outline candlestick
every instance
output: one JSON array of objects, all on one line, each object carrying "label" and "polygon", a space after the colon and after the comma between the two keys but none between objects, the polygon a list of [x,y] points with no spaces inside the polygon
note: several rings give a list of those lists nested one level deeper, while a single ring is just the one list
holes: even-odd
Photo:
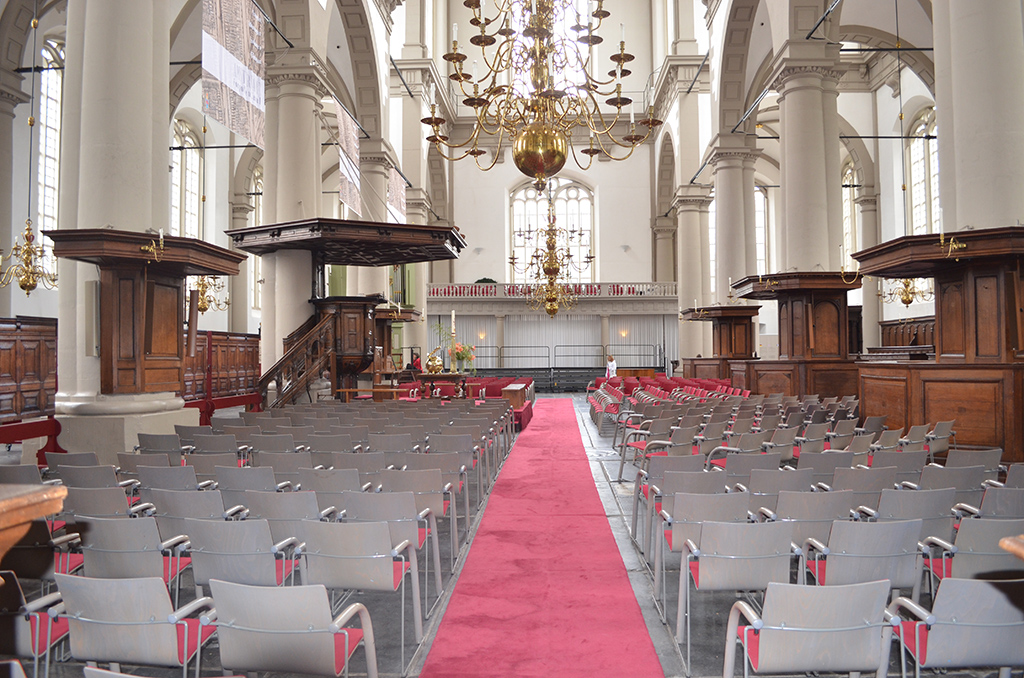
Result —
[{"label": "candlestick", "polygon": [[698,307],[698,303],[696,298],[694,298],[693,303],[693,308],[696,310]]},{"label": "candlestick", "polygon": [[454,309],[451,313],[451,332],[452,336],[455,336],[456,332],[455,317],[455,313]]}]

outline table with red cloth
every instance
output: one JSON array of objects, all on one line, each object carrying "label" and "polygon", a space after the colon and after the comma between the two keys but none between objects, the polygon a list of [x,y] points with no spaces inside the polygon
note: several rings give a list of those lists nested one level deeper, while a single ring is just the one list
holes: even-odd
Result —
[{"label": "table with red cloth", "polygon": [[526,427],[533,416],[533,401],[527,400],[522,408],[514,410],[514,421],[521,431]]}]

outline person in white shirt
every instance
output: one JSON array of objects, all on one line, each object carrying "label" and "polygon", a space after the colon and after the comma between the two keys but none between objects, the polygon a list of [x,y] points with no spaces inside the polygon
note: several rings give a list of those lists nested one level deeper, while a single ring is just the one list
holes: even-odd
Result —
[{"label": "person in white shirt", "polygon": [[612,355],[608,355],[607,357],[606,378],[611,378],[616,376],[617,366],[614,358]]}]

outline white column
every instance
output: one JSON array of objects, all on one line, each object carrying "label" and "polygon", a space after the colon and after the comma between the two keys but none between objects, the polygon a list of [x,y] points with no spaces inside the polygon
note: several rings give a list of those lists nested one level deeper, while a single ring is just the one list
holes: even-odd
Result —
[{"label": "white column", "polygon": [[[286,73],[273,76],[276,116],[276,146],[266,148],[265,164],[274,167],[274,222],[284,222],[319,217],[321,184],[320,169],[320,121],[316,113],[325,91],[319,81],[312,75]],[[261,360],[265,368],[274,364],[283,354],[282,339],[306,321],[314,310],[308,302],[312,295],[312,258],[310,252],[301,250],[283,250],[263,256],[264,291],[263,336],[261,343]]]},{"label": "white column", "polygon": [[669,216],[663,217],[655,217],[652,230],[654,231],[655,277],[655,282],[671,282],[675,277],[675,268],[673,264],[674,255],[673,248],[673,237],[676,232],[675,219]]},{"label": "white column", "polygon": [[[745,276],[751,267],[748,257],[748,248],[753,254],[753,246],[747,242],[752,233],[753,207],[753,180],[752,163],[756,156],[747,149],[720,148],[716,149],[712,162],[714,170],[716,213],[716,271],[709,272],[716,277],[716,302],[725,303],[730,292],[729,279],[735,281]],[[751,167],[750,171],[744,171],[747,164]],[[748,216],[752,222],[748,226]]]},{"label": "white column", "polygon": [[[427,324],[426,320],[428,316],[428,297],[427,293],[429,270],[429,262],[412,264],[413,275],[412,298],[406,301],[420,311],[422,321],[406,325],[404,338],[407,344],[421,347],[421,360],[429,351],[426,346],[428,339]],[[407,194],[407,221],[411,224],[428,224],[428,207],[426,202],[422,200],[409,200]]]},{"label": "white column", "polygon": [[[949,57],[942,56],[942,62],[951,64],[950,87],[952,92],[954,161],[956,184],[956,222],[943,224],[947,231],[964,227],[985,228],[1016,225],[1024,220],[1024,165],[1024,129],[1019,120],[1024,106],[1024,28],[1021,4],[1018,0],[988,0],[984,3],[949,2]],[[939,137],[950,132],[941,116],[938,121]],[[945,46],[945,40],[936,40],[936,50]],[[940,168],[947,167],[945,160],[940,156]],[[937,81],[936,92],[942,89]]]},{"label": "white column", "polygon": [[[877,277],[861,278],[862,286],[862,309],[863,343],[865,349],[881,345],[881,338],[879,322],[882,318],[881,313],[882,304],[878,294],[880,290],[880,281]],[[877,195],[871,194],[858,196],[855,200],[858,209],[858,220],[861,249],[866,249],[879,243],[877,219]]]},{"label": "white column", "polygon": [[[601,314],[600,318],[601,320],[601,343],[605,352],[611,341],[610,333],[609,316],[608,314]],[[602,359],[602,366],[605,361]]]},{"label": "white column", "polygon": [[[363,219],[379,222],[387,222],[387,209],[386,204],[390,169],[394,164],[383,154],[361,155],[360,160],[361,195]],[[387,284],[387,276],[386,267],[358,267],[359,295],[366,295],[378,293],[383,294]]]},{"label": "white column", "polygon": [[496,330],[495,343],[498,353],[498,362],[497,367],[504,367],[503,349],[505,342],[505,315],[496,315]]},{"label": "white column", "polygon": [[[737,280],[748,275],[756,274],[757,270],[756,208],[755,201],[755,183],[754,179],[755,169],[755,163],[759,153],[752,152],[742,157],[742,175],[744,219],[744,236],[743,240],[744,254],[744,267],[738,276],[734,274],[733,279]],[[729,290],[724,290],[728,294]]]},{"label": "white column", "polygon": [[941,222],[945,229],[952,231],[960,227],[957,218],[956,148],[954,131],[956,126],[953,98],[950,11],[950,0],[932,0],[934,79],[934,87],[938,135],[936,141],[938,148],[940,166],[939,183]]},{"label": "white column", "polygon": [[825,122],[825,78],[838,79],[838,75],[828,68],[816,66],[784,67],[776,81],[780,105],[782,158],[781,171],[781,189],[783,205],[783,226],[786,236],[783,269],[803,271],[826,270],[830,268],[830,249],[830,235],[830,205],[833,201],[830,191],[836,191],[841,184],[829,180],[830,172],[839,177],[838,164],[834,167],[829,164],[838,154],[826,153],[826,145],[838,143],[838,139],[826,139],[826,134],[835,127]]},{"label": "white column", "polygon": [[[677,292],[679,309],[701,306],[705,297],[704,286],[706,258],[702,256],[702,215],[706,216],[710,201],[707,188],[686,186],[679,188],[673,204],[678,225],[677,240]],[[680,321],[678,330],[679,358],[691,358],[704,351],[703,322]]]},{"label": "white column", "polygon": [[838,94],[838,79],[829,72],[822,79],[822,111],[824,132],[825,174],[827,206],[826,216],[828,259],[825,268],[832,271],[841,270],[840,247],[843,243],[842,204],[842,180],[839,133],[839,119],[837,106]]},{"label": "white column", "polygon": [[[230,306],[229,311],[229,330],[233,332],[249,333],[248,320],[251,303],[249,290],[253,255],[248,255],[247,259],[240,264],[238,275],[229,277]],[[250,213],[255,209],[243,196],[236,196],[239,201],[231,204],[232,229],[240,229],[248,226]]]}]

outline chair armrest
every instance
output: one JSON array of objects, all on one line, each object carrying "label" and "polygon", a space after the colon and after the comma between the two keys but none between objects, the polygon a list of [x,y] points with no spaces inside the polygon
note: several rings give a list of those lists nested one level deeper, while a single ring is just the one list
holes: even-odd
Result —
[{"label": "chair armrest", "polygon": [[285,481],[276,484],[276,491],[281,492],[286,490],[295,490],[291,481]]},{"label": "chair armrest", "polygon": [[161,550],[169,550],[175,547],[188,542],[190,538],[186,535],[182,534],[170,538],[161,542]]},{"label": "chair armrest", "polygon": [[361,603],[353,603],[347,607],[333,620],[327,629],[332,633],[340,633],[345,625],[350,619],[358,614],[361,628],[367,641],[367,647],[373,647],[373,636],[372,625],[370,617],[366,607]]},{"label": "chair armrest", "polygon": [[902,481],[899,483],[900,489],[920,490],[920,486],[911,481]]},{"label": "chair armrest", "polygon": [[49,542],[52,547],[57,548],[64,546],[71,546],[80,544],[80,535],[76,533],[67,534],[51,538],[50,542]]},{"label": "chair armrest", "polygon": [[273,545],[270,551],[275,554],[283,552],[286,548],[297,546],[299,541],[294,537],[289,537]]},{"label": "chair armrest", "polygon": [[693,555],[698,557],[701,555],[699,547],[690,539],[686,539],[684,545],[689,552]]},{"label": "chair armrest", "polygon": [[899,619],[899,610],[904,610],[913,616],[923,621],[929,626],[933,625],[936,621],[936,617],[920,605],[909,598],[901,597],[895,599],[885,610],[892,619],[892,625],[897,626]]},{"label": "chair armrest", "polygon": [[205,480],[197,483],[197,490],[213,490],[218,488],[218,482],[211,480]]},{"label": "chair armrest", "polygon": [[671,525],[673,521],[672,516],[666,511],[663,509],[658,512],[659,517],[667,524]]},{"label": "chair armrest", "polygon": [[1000,488],[1005,487],[1004,483],[995,480],[989,479],[985,479],[982,484],[986,488],[993,487]]},{"label": "chair armrest", "polygon": [[140,481],[137,479],[129,479],[121,481],[117,483],[118,487],[125,488],[129,488],[134,490],[140,485]]},{"label": "chair armrest", "polygon": [[775,521],[777,518],[777,514],[769,509],[765,507],[760,507],[757,512],[767,520],[771,521]]},{"label": "chair armrest", "polygon": [[414,444],[412,447],[412,451],[416,453],[422,453],[422,447],[418,444]]},{"label": "chair armrest", "polygon": [[418,520],[424,520],[432,515],[432,510],[428,508],[421,511],[418,515]]},{"label": "chair armrest", "polygon": [[248,515],[248,510],[244,505],[238,504],[224,511],[222,515],[225,519],[230,519],[235,518],[242,519]]},{"label": "chair armrest", "polygon": [[956,516],[963,516],[966,514],[975,517],[980,516],[980,508],[974,506],[966,503],[957,503],[951,508]]},{"label": "chair armrest", "polygon": [[322,521],[325,521],[332,517],[337,521],[339,518],[338,509],[334,506],[330,506],[319,512],[319,516]]},{"label": "chair armrest", "polygon": [[413,545],[410,540],[406,539],[407,540],[403,540],[392,548],[391,555],[392,557],[396,557],[400,555],[402,551],[410,550],[413,558],[415,557]]},{"label": "chair armrest", "polygon": [[735,483],[732,487],[727,489],[727,492],[745,492],[749,491],[747,487],[742,483]]},{"label": "chair armrest", "polygon": [[957,546],[941,538],[933,536],[930,536],[921,541],[927,547],[932,547],[930,546],[938,547],[947,552],[951,553],[955,553],[959,550]]},{"label": "chair armrest", "polygon": [[763,622],[752,606],[745,601],[736,601],[730,611],[727,624],[726,639],[726,647],[723,671],[723,675],[731,678],[734,674],[736,654],[734,647],[737,636],[740,617],[746,618],[750,626],[756,630],[763,628]]},{"label": "chair armrest", "polygon": [[832,491],[832,487],[828,484],[823,482],[819,482],[814,484],[813,488],[817,491],[818,490],[827,492]]},{"label": "chair armrest", "polygon": [[827,556],[830,552],[828,547],[816,538],[810,537],[804,540],[803,552],[809,554],[811,549],[813,549]]},{"label": "chair armrest", "polygon": [[368,482],[364,483],[361,487],[361,491],[366,492],[371,490],[372,488],[372,483]]},{"label": "chair armrest", "polygon": [[21,608],[20,612],[25,613],[35,612],[52,606],[62,602],[62,594],[58,591],[28,602]]},{"label": "chair armrest", "polygon": [[174,624],[202,609],[213,609],[214,600],[210,597],[207,596],[198,598],[171,613],[167,618],[168,623]]},{"label": "chair armrest", "polygon": [[132,517],[136,517],[139,515],[147,515],[155,512],[156,508],[154,504],[147,502],[136,504],[128,509],[128,514]]},{"label": "chair armrest", "polygon": [[877,511],[867,506],[859,506],[854,509],[851,509],[851,513],[855,516],[853,517],[858,520],[862,518],[871,519],[877,518]]}]

